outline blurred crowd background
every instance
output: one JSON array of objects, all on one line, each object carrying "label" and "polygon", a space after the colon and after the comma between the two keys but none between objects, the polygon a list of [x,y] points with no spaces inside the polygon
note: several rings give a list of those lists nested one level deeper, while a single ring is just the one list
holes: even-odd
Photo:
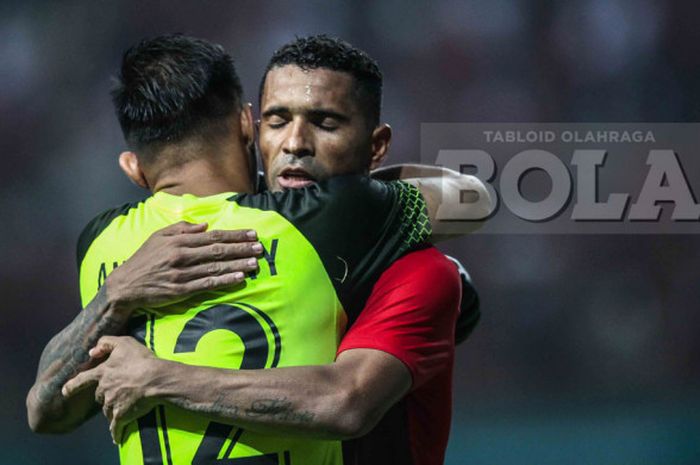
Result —
[{"label": "blurred crowd background", "polygon": [[[385,75],[384,119],[395,128],[391,162],[419,161],[421,122],[700,122],[700,3],[689,1],[616,0],[496,0],[413,2],[396,0],[318,1],[15,1],[0,3],[0,212],[0,289],[2,300],[0,367],[0,464],[117,464],[117,457],[102,416],[65,437],[38,437],[27,428],[24,403],[43,345],[79,311],[75,243],[83,226],[100,210],[144,195],[124,179],[115,160],[124,145],[107,95],[123,51],[141,38],[168,32],[183,32],[222,43],[235,57],[247,98],[256,103],[259,78],[272,51],[296,35],[326,32],[345,38],[377,58]],[[447,463],[498,465],[535,464],[700,464],[700,235],[540,235],[479,235],[449,242],[443,249],[465,262],[481,293],[483,318],[473,336],[459,348],[455,379],[455,412]]]}]

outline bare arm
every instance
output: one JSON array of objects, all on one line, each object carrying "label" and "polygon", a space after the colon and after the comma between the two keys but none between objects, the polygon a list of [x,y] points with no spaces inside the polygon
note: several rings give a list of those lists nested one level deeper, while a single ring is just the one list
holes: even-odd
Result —
[{"label": "bare arm", "polygon": [[65,394],[74,395],[97,385],[97,391],[104,399],[106,414],[111,421],[110,429],[116,442],[120,442],[123,428],[156,404],[167,403],[257,432],[305,436],[321,439],[345,439],[363,435],[373,427],[390,407],[406,393],[411,385],[411,375],[401,361],[389,354],[371,349],[353,349],[342,353],[334,363],[329,365],[249,370],[231,370],[187,365],[155,358],[149,351],[129,336],[101,339],[92,355],[99,358],[110,355],[106,361],[94,369],[81,373],[65,385]]},{"label": "bare arm", "polygon": [[308,436],[319,439],[347,439],[365,435],[411,387],[411,375],[401,361],[384,352],[368,349],[355,349],[343,352],[333,364],[320,366],[293,367],[262,370],[222,370],[169,363],[160,370],[160,380],[153,388],[152,395],[156,399],[240,425],[244,428],[262,433]]},{"label": "bare arm", "polygon": [[[303,435],[321,439],[342,439],[364,435],[414,383],[425,383],[441,370],[447,368],[454,345],[453,337],[461,290],[461,282],[453,264],[434,251],[426,250],[409,254],[383,274],[361,315],[347,334],[338,359],[330,365],[276,368],[259,370],[232,370],[191,366],[159,359],[131,337],[103,337],[90,355],[97,359],[108,357],[104,363],[77,376],[65,385],[67,396],[98,384],[97,392],[104,398],[105,414],[111,420],[110,430],[118,442],[124,427],[159,403],[166,403],[263,433]],[[403,354],[401,359],[386,352]]]},{"label": "bare arm", "polygon": [[439,166],[435,166],[419,164],[398,164],[381,167],[371,172],[371,177],[378,180],[389,181],[414,178],[439,177],[451,170]]},{"label": "bare arm", "polygon": [[196,292],[239,283],[244,279],[243,271],[257,270],[257,264],[252,265],[239,257],[253,257],[260,254],[252,249],[253,239],[247,236],[247,231],[216,231],[204,232],[207,226],[178,223],[156,232],[132,257],[109,276],[97,295],[74,319],[68,326],[51,339],[42,353],[35,383],[26,398],[29,425],[34,432],[52,433],[68,432],[78,426],[98,410],[92,390],[68,397],[61,396],[61,387],[78,373],[93,366],[87,353],[102,336],[123,334],[128,320],[134,309],[148,305],[156,305],[181,299]]},{"label": "bare arm", "polygon": [[27,397],[28,422],[34,432],[62,432],[71,430],[91,416],[97,409],[92,395],[83,393],[70,399],[64,399],[59,392],[64,383],[81,371],[90,367],[89,349],[93,347],[101,336],[122,333],[129,315],[128,309],[121,308],[108,297],[107,287],[103,286],[93,301],[65,328],[48,342],[41,356],[36,380]]},{"label": "bare arm", "polygon": [[479,229],[492,211],[492,201],[484,185],[478,178],[445,168],[434,166],[411,164],[404,164],[385,167],[372,172],[372,178],[387,181],[400,179],[414,185],[420,189],[427,204],[429,215],[433,229],[432,242],[436,242],[464,235]]}]

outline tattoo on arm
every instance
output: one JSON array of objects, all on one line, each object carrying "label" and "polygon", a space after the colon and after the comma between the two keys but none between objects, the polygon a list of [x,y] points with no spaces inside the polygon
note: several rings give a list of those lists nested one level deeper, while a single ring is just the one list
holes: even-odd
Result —
[{"label": "tattoo on arm", "polygon": [[80,371],[86,368],[86,364],[90,358],[88,352],[103,335],[115,335],[123,330],[126,320],[115,317],[106,312],[108,305],[105,285],[85,309],[80,312],[73,321],[50,341],[42,353],[37,374],[37,382],[35,386],[35,394],[40,408],[47,409],[51,416],[62,414],[65,406],[61,392],[62,386]]},{"label": "tattoo on arm", "polygon": [[295,409],[291,402],[285,397],[253,400],[247,407],[241,407],[229,401],[224,393],[220,393],[210,402],[200,403],[181,398],[170,399],[172,403],[191,412],[207,414],[223,419],[234,422],[238,421],[267,423],[271,421],[288,425],[307,425],[312,423],[316,414],[306,410]]},{"label": "tattoo on arm", "polygon": [[270,417],[281,422],[293,424],[308,424],[313,421],[315,414],[306,410],[302,411],[295,410],[292,405],[292,402],[288,401],[286,397],[274,399],[262,399],[254,400],[250,406],[245,411],[246,417],[251,418]]}]

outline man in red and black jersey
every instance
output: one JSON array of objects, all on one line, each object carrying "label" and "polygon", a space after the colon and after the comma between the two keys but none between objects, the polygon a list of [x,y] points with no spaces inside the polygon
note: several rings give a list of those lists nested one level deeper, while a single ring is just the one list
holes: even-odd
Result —
[{"label": "man in red and black jersey", "polygon": [[[365,305],[357,320],[348,322],[348,330],[340,345],[336,362],[320,370],[281,373],[279,378],[256,379],[256,373],[243,373],[237,392],[245,398],[248,384],[251,394],[264,383],[266,388],[275,384],[277,397],[285,399],[302,410],[313,411],[313,405],[323,405],[330,399],[337,399],[337,423],[329,426],[334,436],[344,439],[345,464],[401,464],[430,465],[442,463],[449,435],[455,334],[458,318],[462,340],[479,318],[475,291],[467,279],[463,288],[457,266],[433,247],[407,254],[384,271],[369,295],[352,296]],[[368,56],[345,42],[323,36],[296,39],[273,54],[261,84],[259,142],[268,187],[272,190],[300,188],[335,175],[354,173],[367,173],[378,168],[386,155],[391,137],[391,129],[379,120],[382,82],[378,65]],[[434,173],[428,168],[406,166],[381,170],[375,174],[383,178],[415,178]],[[311,393],[298,392],[297,386],[311,382],[315,385]],[[317,437],[328,437],[328,425],[318,425]],[[461,299],[468,303],[460,314]]]},{"label": "man in red and black jersey", "polygon": [[[455,330],[459,318],[459,339],[463,340],[476,323],[479,313],[476,293],[462,268],[463,286],[456,266],[433,247],[408,254],[391,265],[377,281],[357,320],[352,322],[340,345],[332,382],[325,383],[329,392],[347,390],[353,400],[344,415],[358,418],[347,436],[356,437],[344,443],[344,461],[349,464],[400,463],[423,465],[442,463],[449,434],[455,337]],[[364,53],[341,41],[322,36],[298,39],[277,51],[271,59],[261,85],[259,141],[268,185],[273,189],[301,187],[333,175],[348,173],[366,173],[379,167],[385,156],[391,135],[390,127],[380,123],[381,75],[375,62]],[[347,131],[348,123],[359,112],[368,129],[366,136],[352,135],[344,145],[335,144],[337,131]],[[383,179],[420,177],[430,170],[416,166],[405,166],[374,173]],[[402,399],[387,410],[392,399]],[[466,303],[460,314],[460,301]]]}]

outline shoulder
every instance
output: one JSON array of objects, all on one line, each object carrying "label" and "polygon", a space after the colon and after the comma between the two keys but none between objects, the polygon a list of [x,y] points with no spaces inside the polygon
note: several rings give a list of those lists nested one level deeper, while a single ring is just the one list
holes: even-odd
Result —
[{"label": "shoulder", "polygon": [[456,268],[441,252],[431,246],[410,252],[396,261],[379,277],[374,286],[359,319],[363,320],[374,319],[378,317],[391,319],[393,325],[405,325],[410,326],[426,324],[435,328],[444,326],[452,329],[459,312],[462,290],[460,277]]},{"label": "shoulder", "polygon": [[331,178],[301,189],[291,189],[280,192],[262,192],[255,194],[236,194],[228,199],[244,207],[267,211],[273,211],[283,216],[306,234],[312,234],[317,231],[325,238],[351,229],[358,236],[365,236],[382,228],[391,228],[408,236],[408,224],[422,224],[408,213],[417,210],[418,201],[422,200],[418,191],[411,185],[401,182],[380,182],[361,175],[345,175]]},{"label": "shoulder", "polygon": [[399,188],[395,185],[399,182],[385,183],[360,175],[346,175],[333,177],[328,179],[300,189],[290,189],[279,192],[264,190],[254,194],[236,194],[228,199],[242,205],[266,210],[270,209],[279,210],[289,209],[300,206],[312,206],[319,202],[328,202],[350,200],[355,201],[368,200],[388,195]]},{"label": "shoulder", "polygon": [[85,227],[82,231],[78,239],[77,248],[77,261],[79,267],[81,264],[90,246],[99,235],[117,218],[121,216],[128,215],[130,211],[138,207],[145,199],[129,202],[113,208],[108,209],[95,216]]},{"label": "shoulder", "polygon": [[412,375],[414,389],[422,385],[436,374],[450,365],[454,348],[454,325],[459,312],[459,301],[461,293],[460,282],[456,267],[441,253],[431,246],[405,254],[385,271],[377,282],[366,305],[341,342],[338,353],[357,348],[374,349],[389,353],[405,364]]},{"label": "shoulder", "polygon": [[423,299],[428,300],[440,295],[447,297],[459,297],[461,293],[461,280],[457,267],[443,254],[431,245],[423,248],[409,252],[393,263],[380,277],[377,283],[377,288],[384,289],[393,289],[397,287],[409,286],[407,290],[413,295],[422,297]]}]

